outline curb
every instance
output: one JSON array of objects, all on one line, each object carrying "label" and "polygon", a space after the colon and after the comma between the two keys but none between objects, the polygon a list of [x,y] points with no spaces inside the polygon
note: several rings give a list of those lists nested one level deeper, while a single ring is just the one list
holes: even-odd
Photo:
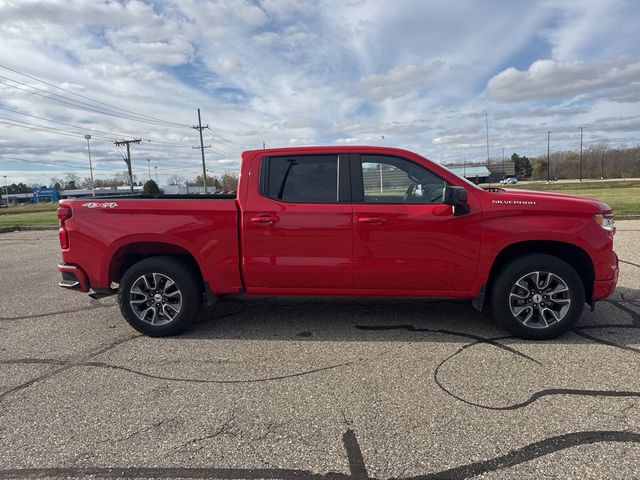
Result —
[{"label": "curb", "polygon": [[615,215],[615,220],[640,220],[640,215],[636,214],[631,214],[627,215]]},{"label": "curb", "polygon": [[59,228],[56,226],[23,226],[15,225],[17,226],[12,226],[0,227],[0,233],[5,233],[21,231],[39,231],[56,230]]}]

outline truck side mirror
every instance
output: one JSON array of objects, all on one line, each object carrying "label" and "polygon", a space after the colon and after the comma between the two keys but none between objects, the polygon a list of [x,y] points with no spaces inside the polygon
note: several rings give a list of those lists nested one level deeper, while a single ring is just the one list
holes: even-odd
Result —
[{"label": "truck side mirror", "polygon": [[443,202],[444,204],[453,206],[453,213],[455,217],[469,213],[468,196],[465,188],[458,186],[445,186],[443,192]]}]

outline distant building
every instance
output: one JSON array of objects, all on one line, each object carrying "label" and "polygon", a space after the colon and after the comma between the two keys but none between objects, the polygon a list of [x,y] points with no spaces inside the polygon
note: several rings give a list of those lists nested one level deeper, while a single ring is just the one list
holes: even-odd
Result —
[{"label": "distant building", "polygon": [[469,165],[465,166],[451,166],[447,167],[456,174],[476,183],[486,183],[490,181],[491,173],[487,167],[483,165],[480,166],[476,165]]},{"label": "distant building", "polygon": [[14,205],[23,203],[27,203],[31,202],[31,199],[34,193],[21,193],[15,194],[11,193],[7,196],[4,192],[4,188],[3,187],[1,197],[2,201],[0,203],[3,205]]},{"label": "distant building", "polygon": [[57,203],[59,200],[59,193],[57,189],[53,188],[33,188],[32,195],[31,199],[32,203]]},{"label": "distant building", "polygon": [[490,165],[477,163],[459,164],[459,163],[447,165],[449,169],[460,176],[477,183],[489,183],[498,182],[504,178],[515,176],[515,168],[514,163],[511,159],[503,161],[493,161],[488,164]]},{"label": "distant building", "polygon": [[[204,187],[196,185],[167,185],[162,188],[164,193],[174,195],[187,195],[204,194]],[[216,189],[214,186],[207,186],[207,193],[214,193]]]}]

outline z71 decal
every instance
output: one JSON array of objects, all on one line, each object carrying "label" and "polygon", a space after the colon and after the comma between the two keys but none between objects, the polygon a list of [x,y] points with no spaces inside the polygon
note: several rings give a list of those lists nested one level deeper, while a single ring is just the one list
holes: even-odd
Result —
[{"label": "z71 decal", "polygon": [[535,205],[536,203],[535,201],[517,200],[493,200],[492,202],[493,204],[506,205]]},{"label": "z71 decal", "polygon": [[119,206],[116,202],[89,202],[87,203],[82,204],[83,207],[90,208],[115,208]]}]

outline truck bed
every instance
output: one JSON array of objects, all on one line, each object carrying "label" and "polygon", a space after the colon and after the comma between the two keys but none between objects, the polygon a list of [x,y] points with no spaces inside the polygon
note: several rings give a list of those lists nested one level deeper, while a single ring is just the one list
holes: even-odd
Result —
[{"label": "truck bed", "polygon": [[111,279],[117,278],[119,270],[134,257],[154,252],[161,254],[187,254],[202,267],[203,280],[216,288],[217,292],[238,292],[241,288],[239,269],[238,209],[235,195],[134,195],[108,198],[72,199],[61,200],[61,205],[71,207],[73,214],[66,223],[70,240],[70,248],[62,252],[63,262],[70,264],[82,265],[88,273],[91,286],[95,289],[109,289]]}]

